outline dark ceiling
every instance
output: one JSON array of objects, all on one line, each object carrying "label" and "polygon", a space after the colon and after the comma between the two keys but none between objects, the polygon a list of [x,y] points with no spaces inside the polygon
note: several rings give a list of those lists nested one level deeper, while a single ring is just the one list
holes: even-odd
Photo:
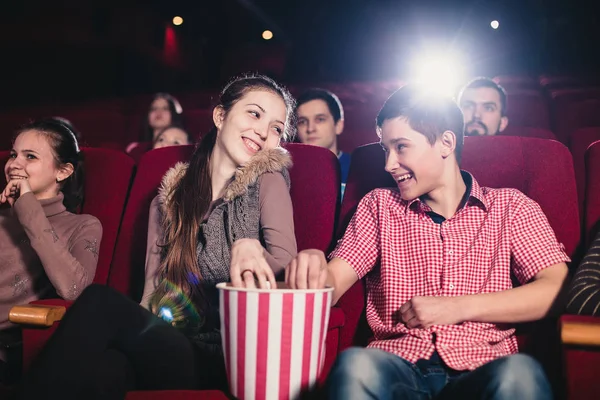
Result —
[{"label": "dark ceiling", "polygon": [[[0,18],[0,49],[3,66],[0,87],[4,93],[0,106],[7,107],[44,102],[127,95],[162,90],[177,91],[219,86],[228,76],[250,69],[267,72],[286,82],[315,81],[380,80],[406,78],[409,61],[424,48],[429,46],[460,51],[471,73],[491,75],[513,73],[529,74],[578,72],[600,68],[597,43],[600,39],[597,8],[592,1],[498,0],[225,0],[209,1],[155,0],[91,1],[64,0],[60,3],[34,0],[4,3]],[[176,62],[165,55],[166,29],[174,31],[180,59]],[[175,14],[184,17],[184,25],[175,28],[169,23]],[[263,29],[272,29],[275,38],[267,42],[261,39]],[[500,30],[490,30],[490,20],[500,21]]]}]

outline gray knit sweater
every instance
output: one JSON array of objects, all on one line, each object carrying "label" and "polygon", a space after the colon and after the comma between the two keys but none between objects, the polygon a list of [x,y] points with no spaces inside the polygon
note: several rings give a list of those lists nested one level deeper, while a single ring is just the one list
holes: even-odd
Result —
[{"label": "gray knit sweater", "polygon": [[[231,258],[231,247],[236,240],[243,238],[258,239],[266,247],[261,228],[261,209],[260,204],[261,176],[266,173],[279,173],[283,176],[289,192],[290,181],[287,169],[291,164],[289,153],[282,148],[263,151],[254,156],[250,162],[237,170],[231,183],[227,186],[223,199],[210,213],[207,219],[201,224],[197,247],[198,264],[202,280],[199,284],[203,286],[203,291],[209,302],[209,308],[204,316],[206,323],[200,331],[189,330],[185,333],[201,346],[212,345],[218,346],[220,339],[218,335],[218,293],[215,287],[216,283],[229,281],[229,273]],[[188,166],[183,163],[179,163],[169,170],[163,179],[157,198],[160,212],[161,231],[165,232],[174,219],[172,218],[173,208],[170,196],[174,187],[183,176]],[[146,270],[147,277],[142,304],[147,306],[147,301],[160,277],[155,272]],[[296,251],[294,242],[292,252]]]}]

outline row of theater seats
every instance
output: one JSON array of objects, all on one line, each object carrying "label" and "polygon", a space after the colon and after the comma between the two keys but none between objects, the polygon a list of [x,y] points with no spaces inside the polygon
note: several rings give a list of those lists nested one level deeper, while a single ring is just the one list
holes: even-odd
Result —
[{"label": "row of theater seats", "polygon": [[[600,139],[600,126],[598,127],[588,127],[579,129],[572,133],[570,138],[569,147],[572,153],[576,179],[580,216],[583,217],[583,211],[585,195],[586,181],[586,172],[584,155],[589,145]],[[502,136],[513,136],[554,140],[558,140],[555,134],[551,131],[547,129],[531,127],[521,127],[515,126],[511,123],[502,134]],[[139,159],[138,149],[141,155],[151,145],[145,142],[139,142],[140,146],[134,149],[130,155],[135,159]],[[370,143],[376,139],[374,132],[368,138]]]},{"label": "row of theater seats", "polygon": [[[128,157],[116,151],[88,148],[84,150],[87,162],[86,197],[82,212],[96,215],[103,224],[105,230],[95,282],[109,285],[137,300],[141,292],[149,205],[166,170],[176,162],[188,159],[192,150],[191,145],[155,150],[143,156],[136,168]],[[571,153],[564,145],[556,141],[528,138],[500,137],[472,137],[466,139],[463,155],[463,168],[473,173],[482,185],[493,187],[512,187],[520,190],[538,202],[546,214],[559,239],[571,257],[576,258],[582,245],[575,178]],[[291,194],[294,207],[294,219],[299,250],[313,248],[328,250],[343,233],[361,198],[369,191],[378,187],[395,186],[394,182],[384,170],[384,155],[378,143],[364,146],[354,152],[344,199],[339,208],[339,170],[337,159],[327,149],[291,143],[288,147],[295,163],[291,170]],[[530,352],[541,360],[560,394],[566,388],[570,399],[592,398],[600,389],[598,379],[591,373],[600,362],[600,354],[569,349],[563,363],[556,319],[519,326],[519,341],[522,351]],[[359,282],[333,307],[326,343],[327,354],[323,379],[339,352],[351,345],[364,345],[371,333],[364,324],[364,286]],[[586,227],[593,227],[600,219],[600,142],[588,151],[588,198],[586,212]],[[24,329],[24,363],[26,368],[56,327],[44,330]],[[127,399],[147,398],[166,399],[177,398],[200,399],[215,393],[174,391],[150,394],[139,392],[131,392]],[[64,300],[44,300],[42,304],[68,305]]]},{"label": "row of theater seats", "polygon": [[[571,135],[578,129],[600,125],[600,82],[592,78],[562,77],[542,77],[538,79],[517,76],[511,77],[496,77],[498,82],[506,87],[508,95],[508,115],[511,122],[506,134],[510,135],[514,128],[538,128],[552,131],[558,140],[569,146]],[[137,97],[100,101],[69,107],[51,105],[0,113],[0,126],[3,131],[10,131],[31,117],[53,115],[61,115],[71,120],[82,133],[88,146],[123,149],[128,143],[138,140],[143,120],[151,100],[150,96]],[[393,82],[353,83],[323,86],[338,94],[345,108],[345,133],[340,136],[339,144],[342,151],[350,152],[356,147],[369,143],[375,139],[374,126],[375,117],[386,98],[404,83],[395,81]],[[187,128],[194,138],[207,132],[212,124],[212,108],[217,94],[210,92],[183,93],[179,98],[183,106]],[[293,94],[299,95],[306,87],[292,87]]]}]

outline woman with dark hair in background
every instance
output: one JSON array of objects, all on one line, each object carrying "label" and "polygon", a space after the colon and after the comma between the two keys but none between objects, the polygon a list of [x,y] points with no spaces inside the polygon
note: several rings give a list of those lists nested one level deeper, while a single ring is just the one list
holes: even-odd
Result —
[{"label": "woman with dark hair in background", "polygon": [[24,398],[97,399],[124,399],[127,390],[153,390],[215,388],[226,390],[226,377],[221,342],[217,283],[231,281],[236,286],[268,288],[276,286],[275,277],[297,253],[287,167],[291,164],[289,153],[279,145],[291,137],[294,101],[289,92],[267,77],[253,75],[235,79],[222,90],[219,105],[213,109],[213,128],[198,144],[188,164],[179,163],[168,171],[150,208],[146,261],[146,277],[141,305],[105,286],[91,285],[72,306],[23,381]]},{"label": "woman with dark hair in background", "polygon": [[102,230],[100,222],[93,216],[72,214],[82,201],[83,189],[83,160],[75,135],[68,126],[55,118],[30,122],[17,132],[4,172],[7,183],[0,193],[0,280],[0,342],[4,345],[0,349],[0,370],[8,371],[5,347],[21,332],[8,321],[8,313],[13,306],[41,299],[59,296],[68,300],[74,300],[94,279]]},{"label": "woman with dark hair in background", "polygon": [[144,118],[143,130],[138,142],[129,143],[125,152],[137,160],[146,152],[152,149],[154,143],[159,133],[169,126],[171,126],[183,129],[183,111],[178,99],[167,93],[155,93],[147,114]]},{"label": "woman with dark hair in background", "polygon": [[152,142],[156,137],[159,132],[168,126],[183,127],[183,111],[178,99],[167,93],[157,93],[154,97],[149,109],[145,124],[143,133],[140,139],[142,141],[148,141]]}]

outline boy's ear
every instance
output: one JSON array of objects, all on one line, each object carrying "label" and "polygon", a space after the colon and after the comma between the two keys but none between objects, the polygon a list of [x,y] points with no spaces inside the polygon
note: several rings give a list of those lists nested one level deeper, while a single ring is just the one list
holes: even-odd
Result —
[{"label": "boy's ear", "polygon": [[446,130],[448,131],[443,132],[439,140],[441,144],[441,150],[443,158],[446,158],[451,155],[454,151],[456,147],[456,135],[452,131]]}]

